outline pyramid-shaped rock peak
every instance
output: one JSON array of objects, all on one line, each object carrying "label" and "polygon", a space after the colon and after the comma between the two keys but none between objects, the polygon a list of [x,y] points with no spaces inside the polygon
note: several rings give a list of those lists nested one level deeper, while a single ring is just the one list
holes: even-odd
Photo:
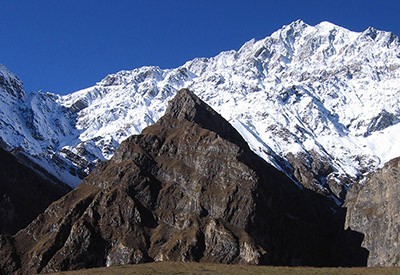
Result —
[{"label": "pyramid-shaped rock peak", "polygon": [[167,112],[158,122],[144,130],[140,135],[132,136],[123,142],[112,159],[99,165],[92,174],[87,177],[79,187],[52,205],[40,216],[26,228],[13,237],[2,238],[0,242],[0,271],[30,273],[55,271],[156,261],[200,261],[226,263],[301,265],[334,265],[338,263],[336,251],[341,238],[343,225],[334,216],[332,208],[338,210],[335,205],[309,191],[299,189],[293,182],[254,153],[246,146],[240,146],[241,139],[234,137],[232,142],[228,140],[228,133],[238,134],[230,125],[191,92],[183,90],[171,101]]},{"label": "pyramid-shaped rock peak", "polygon": [[248,147],[247,144],[237,130],[233,127],[219,114],[212,109],[209,105],[204,102],[191,91],[188,89],[181,89],[169,103],[164,117],[160,119],[160,124],[163,124],[165,120],[170,122],[175,119],[179,121],[186,120],[197,124],[203,128],[213,132],[226,139],[236,144],[241,147]]},{"label": "pyramid-shaped rock peak", "polygon": [[195,94],[188,89],[182,89],[177,92],[176,96],[168,103],[168,106],[166,111],[166,115],[174,117],[178,119],[186,119],[191,121],[195,121],[196,116],[199,111],[206,110],[213,115],[217,115],[215,111],[213,110],[196,96]]}]

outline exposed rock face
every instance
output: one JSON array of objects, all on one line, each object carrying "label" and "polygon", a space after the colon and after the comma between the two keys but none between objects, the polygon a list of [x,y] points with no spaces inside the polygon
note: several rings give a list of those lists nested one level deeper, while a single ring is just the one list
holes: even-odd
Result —
[{"label": "exposed rock face", "polygon": [[371,175],[362,185],[358,185],[349,192],[346,204],[348,211],[346,218],[346,225],[352,229],[363,233],[365,236],[362,246],[366,248],[370,251],[368,262],[368,266],[389,266],[400,265],[400,217],[399,213],[400,205],[400,201],[399,197],[400,191],[400,158],[396,158],[386,164],[382,169]]},{"label": "exposed rock face", "polygon": [[19,230],[26,226],[49,206],[51,202],[55,201],[72,189],[68,186],[59,184],[54,184],[46,180],[34,172],[18,162],[14,156],[0,148],[0,234],[14,234]]},{"label": "exposed rock face", "polygon": [[333,166],[328,162],[330,161],[320,156],[314,151],[310,151],[310,153],[300,153],[296,155],[288,154],[286,157],[291,164],[293,171],[293,175],[303,186],[320,194],[328,196],[333,193],[337,197],[343,199],[344,193],[344,189],[343,185],[335,184],[337,185],[332,184],[332,186],[328,180],[329,176],[334,170]]},{"label": "exposed rock face", "polygon": [[340,262],[334,252],[342,248],[340,241],[343,224],[334,222],[332,209],[337,207],[325,198],[305,189],[300,189],[283,174],[252,152],[239,133],[219,115],[188,90],[181,90],[169,104],[166,114],[155,124],[145,129],[140,135],[132,136],[122,143],[111,160],[100,164],[83,182],[79,187],[52,205],[30,225],[12,238],[0,239],[0,267],[6,272],[29,273],[65,270],[166,260],[181,261],[202,261],[224,263],[299,265],[336,265]]}]

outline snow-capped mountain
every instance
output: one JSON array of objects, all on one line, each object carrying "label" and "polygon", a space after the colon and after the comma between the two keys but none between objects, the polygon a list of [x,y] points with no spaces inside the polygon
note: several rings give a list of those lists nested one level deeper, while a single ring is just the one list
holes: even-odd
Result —
[{"label": "snow-capped mountain", "polygon": [[56,101],[59,96],[53,94],[40,92],[36,93],[28,94],[23,90],[22,83],[15,75],[7,70],[4,66],[0,64],[0,145],[7,150],[14,150],[17,155],[24,158],[23,162],[28,162],[28,166],[30,166],[39,172],[48,172],[53,175],[58,179],[73,186],[79,182],[76,166],[66,162],[59,157],[63,144],[69,140],[76,140],[79,134],[75,127],[75,118],[71,115],[69,110]]},{"label": "snow-capped mountain", "polygon": [[18,148],[33,160],[61,180],[73,186],[101,160],[109,159],[121,141],[134,134],[139,134],[143,128],[153,123],[163,115],[168,102],[180,88],[189,88],[217,111],[239,131],[256,153],[307,187],[329,195],[342,196],[346,187],[391,159],[400,155],[400,148],[395,138],[400,132],[400,41],[395,34],[370,28],[361,33],[353,32],[327,22],[312,27],[299,20],[281,28],[270,36],[258,41],[252,40],[246,43],[238,50],[223,52],[214,57],[194,59],[175,69],[161,69],[157,67],[144,67],[109,75],[92,87],[63,96],[49,93],[25,94],[20,81],[3,67],[0,68],[0,143],[8,149]]}]

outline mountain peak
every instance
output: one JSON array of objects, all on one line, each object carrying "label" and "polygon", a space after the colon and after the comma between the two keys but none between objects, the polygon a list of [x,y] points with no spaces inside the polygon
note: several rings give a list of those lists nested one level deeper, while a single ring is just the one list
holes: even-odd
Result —
[{"label": "mountain peak", "polygon": [[309,25],[302,20],[300,19],[298,19],[294,21],[289,24],[288,27],[295,28],[303,28],[309,26]]},{"label": "mountain peak", "polygon": [[0,93],[2,90],[14,97],[21,99],[25,98],[25,93],[23,90],[23,86],[22,82],[16,75],[11,72],[2,64],[0,64]]},{"label": "mountain peak", "polygon": [[294,21],[291,23],[287,25],[282,26],[282,28],[273,33],[272,36],[277,35],[282,36],[282,34],[285,36],[300,33],[305,29],[310,26],[303,21],[299,19],[299,20]]},{"label": "mountain peak", "polygon": [[169,102],[164,117],[159,120],[162,123],[167,120],[169,124],[171,118],[181,121],[186,120],[197,124],[204,128],[217,133],[220,136],[238,145],[242,148],[248,148],[247,144],[240,134],[220,115],[212,109],[209,105],[204,102],[191,91],[188,89],[182,89],[177,92],[175,97]]},{"label": "mountain peak", "polygon": [[[188,89],[180,89],[176,95],[168,104],[166,114],[167,114],[180,120],[185,119],[192,121],[194,121],[198,112],[198,110],[202,109],[206,109],[214,115],[215,111],[213,110],[196,96],[195,94]],[[205,108],[198,108],[203,107]]]},{"label": "mountain peak", "polygon": [[334,29],[338,27],[338,26],[328,21],[323,21],[321,22],[314,27],[317,27],[325,29]]}]

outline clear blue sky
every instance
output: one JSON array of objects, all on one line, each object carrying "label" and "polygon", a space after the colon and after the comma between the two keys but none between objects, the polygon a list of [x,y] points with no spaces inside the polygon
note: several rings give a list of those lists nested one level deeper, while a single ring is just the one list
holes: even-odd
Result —
[{"label": "clear blue sky", "polygon": [[174,68],[195,57],[211,57],[224,50],[237,49],[245,42],[253,38],[260,39],[270,35],[274,31],[298,18],[313,26],[321,21],[328,21],[355,31],[362,31],[369,26],[393,32],[400,36],[400,0],[273,0],[114,0],[3,0],[0,7],[0,62],[20,77],[24,83],[26,92],[41,90],[64,94],[93,85],[107,75],[125,69],[131,69],[145,65],[157,65],[163,68]]}]

